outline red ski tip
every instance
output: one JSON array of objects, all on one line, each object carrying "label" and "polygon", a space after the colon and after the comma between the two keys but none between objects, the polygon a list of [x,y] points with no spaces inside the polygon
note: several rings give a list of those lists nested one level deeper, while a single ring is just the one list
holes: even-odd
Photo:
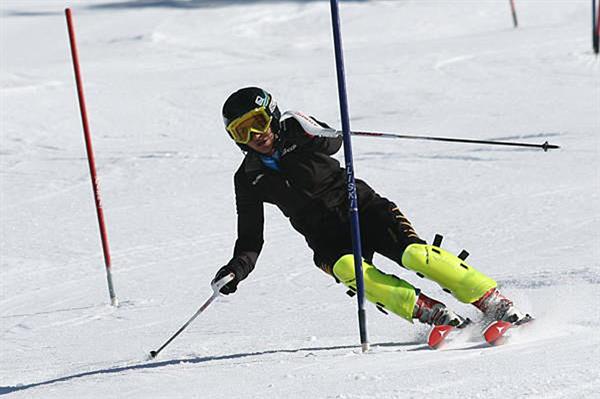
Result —
[{"label": "red ski tip", "polygon": [[429,334],[428,340],[428,344],[430,348],[435,349],[439,347],[445,340],[448,335],[455,327],[448,325],[437,325],[432,328]]},{"label": "red ski tip", "polygon": [[488,326],[484,332],[484,337],[487,343],[494,345],[501,342],[499,341],[512,326],[511,322],[501,321],[497,321],[492,323]]}]

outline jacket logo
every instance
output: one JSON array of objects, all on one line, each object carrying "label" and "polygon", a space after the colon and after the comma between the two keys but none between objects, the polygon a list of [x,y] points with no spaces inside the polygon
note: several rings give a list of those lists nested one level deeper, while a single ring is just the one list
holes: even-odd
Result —
[{"label": "jacket logo", "polygon": [[262,174],[257,175],[253,182],[250,184],[255,185],[256,185],[263,176],[264,178],[264,174],[260,173]]},{"label": "jacket logo", "polygon": [[290,145],[292,146],[283,149],[281,153],[281,157],[285,156],[286,154],[291,152],[294,151],[297,147],[297,145],[295,144]]}]

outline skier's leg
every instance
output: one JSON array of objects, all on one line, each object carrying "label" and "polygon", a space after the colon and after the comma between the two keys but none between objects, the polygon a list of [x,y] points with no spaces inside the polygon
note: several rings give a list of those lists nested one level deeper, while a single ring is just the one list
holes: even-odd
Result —
[{"label": "skier's leg", "polygon": [[[415,319],[431,325],[446,324],[460,327],[465,323],[465,319],[450,310],[442,303],[426,296],[408,282],[390,274],[383,273],[370,263],[363,261],[362,265],[365,287],[365,295],[368,300],[377,305],[380,309],[389,311],[411,322]],[[333,265],[333,276],[356,293],[356,282],[353,255],[349,254],[342,257]]]},{"label": "skier's leg", "polygon": [[403,252],[409,245],[417,243],[423,244],[426,242],[421,239],[415,231],[408,219],[399,209],[397,205],[383,197],[376,195],[367,202],[361,204],[360,216],[361,230],[361,238],[363,242],[363,248],[368,248],[402,265],[401,260]]},{"label": "skier's leg", "polygon": [[423,244],[412,244],[407,247],[402,256],[402,265],[416,272],[419,276],[424,277],[436,282],[446,291],[450,293],[463,303],[472,303],[483,297],[487,292],[496,287],[497,283],[491,278],[480,272],[455,255],[436,246]]},{"label": "skier's leg", "polygon": [[423,276],[438,283],[445,291],[449,292],[459,300],[465,303],[471,303],[485,314],[489,319],[508,321],[512,323],[517,323],[531,316],[518,310],[509,299],[504,296],[498,291],[496,281],[477,270],[455,255],[436,246],[421,244],[412,244],[407,247],[402,257],[402,264],[409,269],[416,271],[418,275]]},{"label": "skier's leg", "polygon": [[[390,274],[383,273],[371,264],[363,261],[362,265],[365,285],[365,295],[368,300],[382,308],[392,312],[407,320],[412,321],[414,308],[416,301],[417,293],[415,288],[408,282]],[[356,292],[356,282],[354,264],[354,258],[352,254],[348,254],[341,257],[333,266],[333,274],[338,280],[351,289]]]},{"label": "skier's leg", "polygon": [[[409,321],[416,319],[429,324],[442,324],[461,325],[465,320],[452,312],[442,303],[426,296],[409,283],[395,276],[383,273],[372,265],[373,252],[378,251],[381,246],[395,249],[399,264],[402,252],[398,250],[412,243],[425,243],[416,234],[408,221],[393,203],[373,193],[371,197],[362,202],[361,221],[365,227],[362,233],[363,264],[366,298],[382,309],[392,312]],[[349,255],[352,251],[352,245],[347,217],[341,211],[328,213],[319,218],[318,227],[305,234],[308,246],[314,251],[314,262],[317,267],[356,292],[356,286],[353,255]],[[383,237],[378,233],[382,224],[388,226]]]},{"label": "skier's leg", "polygon": [[365,231],[365,237],[368,243],[373,243],[377,251],[385,256],[390,258],[408,269],[415,271],[421,277],[425,277],[436,282],[445,290],[451,293],[459,300],[466,303],[472,303],[483,297],[485,293],[496,286],[496,282],[470,266],[461,259],[447,251],[432,245],[427,245],[423,240],[419,238],[408,219],[401,213],[395,204],[384,198],[377,196],[364,207],[362,222],[364,219]]},{"label": "skier's leg", "polygon": [[480,272],[455,255],[436,246],[426,244],[424,240],[419,238],[408,219],[401,213],[396,205],[385,198],[376,195],[361,209],[361,227],[363,231],[363,247],[371,247],[377,252],[395,261],[402,266],[416,272],[419,276],[428,278],[438,283],[444,290],[449,292],[464,303],[471,303],[492,319],[518,322],[528,316],[514,307],[512,302],[500,293],[496,288],[497,284],[493,279]]}]

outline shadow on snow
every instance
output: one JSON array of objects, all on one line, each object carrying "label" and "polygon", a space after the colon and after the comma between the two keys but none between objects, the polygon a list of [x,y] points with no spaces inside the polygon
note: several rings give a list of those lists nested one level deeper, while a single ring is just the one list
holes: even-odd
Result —
[{"label": "shadow on snow", "polygon": [[[109,9],[122,8],[145,8],[149,7],[176,8],[213,8],[234,5],[243,5],[251,3],[260,3],[269,4],[282,3],[282,0],[194,0],[129,0],[127,1],[106,3],[91,6],[88,8],[105,8]],[[283,2],[296,3],[305,3],[321,1],[327,1],[325,0],[286,0]],[[345,2],[356,2],[367,1],[369,0],[339,0]]]},{"label": "shadow on snow", "polygon": [[[129,371],[154,369],[183,363],[188,364],[197,364],[215,361],[237,359],[262,356],[273,354],[286,353],[313,352],[346,349],[356,349],[357,345],[339,345],[341,346],[317,347],[310,347],[294,349],[280,349],[224,355],[170,360],[156,362],[150,360],[144,363],[100,369],[69,375],[35,383],[25,384],[21,384],[14,386],[0,386],[0,395],[4,395],[10,393],[52,384],[69,381],[74,379],[105,374],[115,374]],[[398,343],[392,342],[373,344],[372,347],[394,347],[409,346],[419,344],[419,342]]]},{"label": "shadow on snow", "polygon": [[[254,4],[273,4],[286,2],[291,3],[312,3],[327,0],[217,0],[125,0],[121,1],[116,1],[100,3],[81,7],[89,9],[129,9],[152,8],[198,9],[203,8],[217,8],[230,6]],[[12,10],[3,12],[7,16],[22,16],[26,17],[37,16],[54,16],[63,14],[63,10],[41,11],[16,11]],[[341,2],[365,2],[370,0],[338,0]]]}]

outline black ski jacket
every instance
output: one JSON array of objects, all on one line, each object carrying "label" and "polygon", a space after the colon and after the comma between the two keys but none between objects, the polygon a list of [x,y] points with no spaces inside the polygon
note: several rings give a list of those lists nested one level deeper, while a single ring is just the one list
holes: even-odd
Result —
[{"label": "black ski jacket", "polygon": [[[281,127],[274,146],[280,153],[279,166],[281,171],[275,171],[265,166],[257,153],[249,150],[234,177],[237,215],[238,215],[237,236],[233,256],[228,265],[234,272],[238,281],[244,280],[253,269],[263,244],[263,234],[264,218],[263,203],[275,204],[290,220],[293,227],[307,238],[310,233],[316,218],[323,214],[323,210],[347,209],[347,196],[345,170],[341,168],[339,162],[331,156],[339,150],[342,144],[342,137],[331,138],[312,136],[305,132],[299,123],[293,118],[282,120]],[[373,190],[362,181],[356,180],[357,192],[360,198],[370,197]]]}]

